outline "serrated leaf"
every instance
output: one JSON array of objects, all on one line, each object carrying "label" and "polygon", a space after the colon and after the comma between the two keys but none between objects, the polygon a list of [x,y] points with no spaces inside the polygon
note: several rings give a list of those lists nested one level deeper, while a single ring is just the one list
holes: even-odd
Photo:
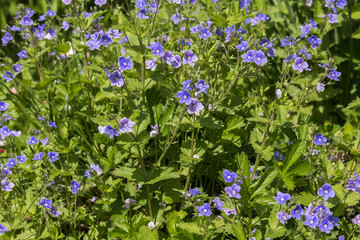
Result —
[{"label": "serrated leaf", "polygon": [[172,167],[161,167],[155,171],[151,177],[153,178],[149,180],[144,184],[153,184],[164,180],[171,179],[176,179],[180,177],[179,173],[178,172],[174,172]]},{"label": "serrated leaf", "polygon": [[114,174],[119,177],[127,178],[127,179],[135,181],[142,184],[144,183],[144,179],[142,175],[141,169],[139,168],[138,168],[120,167],[114,170]]},{"label": "serrated leaf", "polygon": [[176,227],[186,231],[187,232],[193,233],[199,235],[203,235],[203,232],[199,225],[195,224],[197,223],[190,222],[192,223],[188,222],[183,222],[176,225]]},{"label": "serrated leaf", "polygon": [[290,147],[286,154],[286,157],[285,164],[282,171],[282,175],[286,175],[286,173],[291,166],[301,157],[306,147],[305,141],[298,141],[294,143],[290,146]]}]

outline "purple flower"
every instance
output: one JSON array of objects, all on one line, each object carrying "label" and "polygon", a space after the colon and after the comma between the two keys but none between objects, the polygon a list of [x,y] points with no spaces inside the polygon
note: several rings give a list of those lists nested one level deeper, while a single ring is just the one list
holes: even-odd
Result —
[{"label": "purple flower", "polygon": [[319,226],[319,230],[322,232],[325,232],[329,234],[331,230],[332,230],[334,226],[333,223],[332,223],[327,219],[323,219],[320,224]]},{"label": "purple flower", "polygon": [[151,42],[149,47],[148,45],[147,48],[151,49],[154,55],[157,56],[161,57],[164,56],[163,46],[158,42]]},{"label": "purple flower", "polygon": [[317,215],[313,215],[309,214],[310,215],[305,215],[305,219],[306,221],[302,223],[305,225],[309,226],[311,228],[316,228],[317,225],[319,221],[319,217]]},{"label": "purple flower", "polygon": [[122,87],[124,84],[124,82],[122,74],[121,75],[120,71],[117,70],[115,71],[110,74],[109,74],[108,78],[111,83],[111,87],[112,86]]},{"label": "purple flower", "polygon": [[309,37],[308,42],[312,45],[310,46],[314,49],[318,47],[319,47],[322,42],[322,41],[319,37],[318,39],[315,35],[311,35],[313,36]]},{"label": "purple flower", "polygon": [[20,51],[18,54],[17,54],[19,58],[20,59],[27,58],[27,51],[25,50]]},{"label": "purple flower", "polygon": [[109,33],[106,32],[105,34],[102,30],[100,33],[100,37],[99,44],[101,45],[105,45],[106,48],[107,46],[108,48],[109,44],[113,43],[112,37],[111,37]]},{"label": "purple flower", "polygon": [[33,160],[42,160],[42,159],[44,155],[44,154],[45,153],[41,152],[38,154],[34,154],[34,156]]},{"label": "purple flower", "polygon": [[88,178],[89,180],[91,177],[91,175],[90,170],[86,170],[84,174],[84,176]]},{"label": "purple flower", "polygon": [[223,208],[224,202],[225,201],[221,201],[217,196],[214,200],[213,198],[213,201],[212,201],[217,209],[221,211],[221,210],[225,209]]},{"label": "purple flower", "polygon": [[224,213],[229,216],[229,215],[233,214],[234,215],[238,214],[237,213],[235,209],[228,209],[228,208],[224,210]]},{"label": "purple flower", "polygon": [[155,70],[157,66],[156,64],[157,58],[153,58],[153,60],[149,60],[145,62],[146,64],[146,69],[151,69],[151,71],[154,71]]},{"label": "purple flower", "polygon": [[1,128],[0,129],[1,138],[3,139],[8,136],[10,135],[10,129],[6,126],[5,126]]},{"label": "purple flower", "polygon": [[344,235],[340,236],[339,236],[338,240],[345,240],[345,239]]},{"label": "purple flower", "polygon": [[312,70],[308,68],[308,64],[303,58],[299,57],[297,57],[294,61],[294,65],[293,63],[292,68],[296,71],[303,72],[303,70],[311,71],[309,70]]},{"label": "purple flower", "polygon": [[14,183],[8,181],[8,178],[4,178],[1,182],[1,186],[3,191],[12,191],[12,188],[15,186]]},{"label": "purple flower", "polygon": [[238,50],[239,51],[241,52],[247,50],[248,46],[248,42],[244,40],[244,42],[243,40],[240,44],[235,46]]},{"label": "purple flower", "polygon": [[279,98],[280,100],[282,93],[281,89],[277,89],[275,92],[275,94],[278,100]]},{"label": "purple flower", "polygon": [[50,10],[48,10],[45,14],[50,17],[57,15],[56,14],[54,11]]},{"label": "purple flower", "polygon": [[147,5],[146,0],[136,0],[136,4],[134,6],[141,10],[145,8]]},{"label": "purple flower", "polygon": [[120,56],[118,60],[119,66],[120,64],[120,68],[122,71],[127,70],[133,69],[132,68],[134,64],[130,59],[130,56],[125,58],[126,57]]},{"label": "purple flower", "polygon": [[202,103],[196,98],[191,98],[191,103],[189,105],[187,110],[189,114],[194,114],[199,115],[201,110],[205,108],[204,107]]},{"label": "purple flower", "polygon": [[183,86],[182,88],[183,90],[187,90],[191,91],[192,89],[191,84],[191,80],[186,80],[188,81],[184,81],[182,82]]},{"label": "purple flower", "polygon": [[308,53],[307,52],[305,48],[304,48],[300,50],[300,53],[302,53],[306,59],[311,59],[310,55],[312,54]]},{"label": "purple flower", "polygon": [[9,169],[10,169],[17,164],[17,160],[16,162],[15,158],[10,158],[6,164],[4,165]]},{"label": "purple flower", "polygon": [[277,197],[273,197],[277,202],[278,203],[283,204],[281,205],[286,205],[286,201],[290,200],[291,199],[291,195],[287,193],[283,193],[279,191],[277,193]]},{"label": "purple flower", "polygon": [[59,159],[59,153],[57,152],[49,151],[48,154],[49,160],[50,162],[54,162]]},{"label": "purple flower", "polygon": [[5,102],[1,101],[0,102],[0,111],[4,111],[8,108],[9,104]]},{"label": "purple flower", "polygon": [[241,189],[241,188],[238,184],[234,183],[231,187],[225,187],[225,192],[230,196],[228,197],[233,197],[238,199],[242,198],[241,197],[239,193]]},{"label": "purple flower", "polygon": [[169,65],[173,64],[171,63],[175,61],[175,58],[171,51],[167,50],[163,57],[161,58]]},{"label": "purple flower", "polygon": [[345,9],[343,8],[347,5],[347,1],[345,0],[338,0],[336,3],[336,7],[343,9]]},{"label": "purple flower", "polygon": [[328,75],[329,79],[336,80],[334,81],[339,81],[339,78],[338,78],[341,74],[341,72],[338,72],[334,70],[332,70]]},{"label": "purple flower", "polygon": [[159,131],[158,126],[159,128],[158,124],[153,125],[155,126],[151,126],[153,130],[150,132],[150,136],[152,137],[156,137],[159,133]]},{"label": "purple flower", "polygon": [[253,60],[254,54],[255,56],[255,51],[253,50],[248,50],[246,53],[241,55],[242,59],[243,59],[242,62],[252,62]]},{"label": "purple flower", "polygon": [[56,128],[57,126],[55,122],[49,121],[48,124],[49,128],[50,127]]},{"label": "purple flower", "polygon": [[20,22],[21,25],[25,26],[29,26],[33,25],[33,20],[29,17],[31,16],[24,16]]},{"label": "purple flower", "polygon": [[316,89],[319,93],[324,91],[326,85],[322,83],[319,82],[316,87]]},{"label": "purple flower", "polygon": [[24,154],[21,155],[16,157],[17,159],[18,161],[19,159],[19,163],[25,163],[28,158],[26,158],[28,157]]},{"label": "purple flower", "polygon": [[95,0],[95,2],[94,3],[99,6],[104,6],[102,5],[106,4],[107,0]]},{"label": "purple flower", "polygon": [[29,145],[34,145],[38,143],[38,141],[36,137],[34,136],[32,136],[28,139],[30,140],[26,143]]},{"label": "purple flower", "polygon": [[41,197],[40,201],[40,205],[46,208],[50,209],[50,207],[52,204],[52,200],[44,198],[45,197]]},{"label": "purple flower", "polygon": [[171,68],[179,68],[181,65],[181,57],[179,55],[175,55],[174,57],[174,61],[172,63]]},{"label": "purple flower", "polygon": [[107,125],[104,129],[104,133],[107,137],[109,134],[109,136],[111,140],[114,136],[118,136],[119,134],[118,130],[113,128],[109,125]]},{"label": "purple flower", "polygon": [[15,73],[19,73],[23,68],[22,69],[21,64],[15,64],[13,67],[13,71],[14,69]]},{"label": "purple flower", "polygon": [[338,21],[337,16],[338,18],[338,15],[334,13],[329,13],[328,15],[329,23],[337,23]]},{"label": "purple flower", "polygon": [[329,7],[329,8],[334,6],[334,4],[335,0],[325,0],[325,7]]},{"label": "purple flower", "polygon": [[10,231],[11,230],[7,229],[7,227],[6,227],[1,224],[0,225],[0,235],[4,235],[6,231]]},{"label": "purple flower", "polygon": [[98,164],[97,165],[93,164],[91,164],[90,167],[90,169],[96,172],[98,174],[96,175],[101,175],[102,174],[102,170]]},{"label": "purple flower", "polygon": [[199,34],[199,37],[205,39],[205,40],[211,36],[213,34],[207,29],[205,28],[201,30]]},{"label": "purple flower", "polygon": [[74,180],[72,180],[71,183],[71,187],[70,187],[73,194],[76,194],[81,188],[80,184],[78,182]]},{"label": "purple flower", "polygon": [[319,133],[315,136],[314,143],[316,145],[326,145],[327,139],[328,138],[324,137],[321,133]]},{"label": "purple flower", "polygon": [[183,20],[187,19],[183,17],[182,17],[180,13],[175,13],[177,14],[172,15],[171,20],[175,23],[173,24],[177,24]]},{"label": "purple flower", "polygon": [[189,188],[189,191],[190,193],[193,197],[197,194],[201,194],[201,193],[198,188],[199,187],[195,187],[194,189]]},{"label": "purple flower", "polygon": [[185,103],[186,105],[190,105],[192,101],[190,94],[189,95],[188,91],[184,90],[185,91],[181,91],[177,93],[177,98],[181,99],[179,101],[180,104]]},{"label": "purple flower", "polygon": [[259,50],[260,51],[256,51],[253,57],[253,60],[257,65],[262,66],[267,62],[267,59],[263,51]]},{"label": "purple flower", "polygon": [[357,225],[360,226],[360,214],[359,214],[355,216],[356,217],[352,219],[352,222]]},{"label": "purple flower", "polygon": [[184,64],[188,64],[193,67],[194,66],[194,62],[198,61],[198,57],[190,50],[187,50],[185,53],[185,54],[183,58],[183,60]]},{"label": "purple flower", "polygon": [[9,32],[6,32],[4,36],[1,40],[2,40],[2,45],[5,46],[9,43],[8,42],[12,40],[13,38]]},{"label": "purple flower", "polygon": [[197,209],[199,212],[199,216],[211,216],[212,213],[210,207],[209,203],[206,203],[202,206],[197,207]]},{"label": "purple flower", "polygon": [[199,25],[195,26],[190,28],[191,33],[199,33],[201,30],[201,26]]},{"label": "purple flower", "polygon": [[204,83],[206,82],[202,79],[200,79],[197,84],[196,87],[199,91],[200,92],[208,93],[207,92],[208,87],[209,89],[209,85]]},{"label": "purple flower", "polygon": [[58,217],[61,213],[61,212],[57,210],[55,206],[51,205],[50,208],[51,209],[47,212],[49,213],[55,217]]},{"label": "purple flower", "polygon": [[120,120],[120,124],[119,129],[121,133],[130,132],[132,132],[132,128],[135,124],[136,123],[132,121],[125,117]]},{"label": "purple flower", "polygon": [[3,73],[3,77],[2,75],[3,79],[7,82],[11,82],[10,81],[14,80],[15,76],[9,71],[6,71],[4,75]]},{"label": "purple flower", "polygon": [[291,210],[291,212],[290,212],[292,217],[298,219],[296,220],[301,220],[302,215],[304,215],[304,210],[301,205],[298,205],[294,208],[296,209]]},{"label": "purple flower", "polygon": [[62,0],[62,2],[66,5],[67,5],[71,4],[72,0]]},{"label": "purple flower", "polygon": [[283,224],[285,224],[285,220],[286,221],[292,218],[292,217],[291,215],[287,215],[284,211],[280,211],[282,212],[278,212],[277,217],[279,221]]},{"label": "purple flower", "polygon": [[226,169],[224,170],[222,175],[226,183],[227,182],[231,182],[239,176],[234,172],[230,172],[230,171]]},{"label": "purple flower", "polygon": [[327,183],[326,183],[317,191],[319,192],[317,192],[319,196],[323,197],[327,202],[328,198],[332,198],[335,197],[335,191],[333,190],[331,185]]},{"label": "purple flower", "polygon": [[43,145],[45,147],[49,142],[49,141],[46,137],[45,139],[41,139],[40,141]]}]

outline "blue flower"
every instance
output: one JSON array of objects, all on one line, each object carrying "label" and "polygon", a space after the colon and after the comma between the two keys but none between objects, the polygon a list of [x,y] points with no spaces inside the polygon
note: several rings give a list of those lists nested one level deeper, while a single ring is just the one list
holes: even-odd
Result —
[{"label": "blue flower", "polygon": [[190,50],[188,50],[185,53],[184,57],[183,55],[183,62],[184,64],[188,64],[193,67],[195,62],[198,61],[198,57]]},{"label": "blue flower", "polygon": [[55,122],[49,121],[48,124],[49,128],[50,127],[56,128],[57,126]]},{"label": "blue flower", "polygon": [[3,76],[3,78],[6,82],[10,82],[10,81],[14,80],[15,76],[11,73],[13,72],[7,71],[6,70],[5,74],[3,74],[2,78]]},{"label": "blue flower", "polygon": [[328,220],[327,219],[323,219],[320,224],[319,226],[319,230],[322,232],[325,232],[329,234],[332,229],[333,229],[334,225]]},{"label": "blue flower", "polygon": [[62,27],[60,27],[66,31],[70,28],[70,23],[66,21],[63,21],[62,23]]},{"label": "blue flower", "polygon": [[136,7],[141,10],[145,8],[147,5],[146,0],[136,0],[136,2],[135,7]]},{"label": "blue flower", "polygon": [[359,214],[355,216],[356,217],[352,219],[352,222],[357,225],[360,226],[360,214]]},{"label": "blue flower", "polygon": [[13,66],[13,71],[14,69],[15,73],[19,73],[22,69],[21,64],[16,64]]},{"label": "blue flower", "polygon": [[315,136],[314,140],[314,144],[317,145],[326,145],[327,139],[328,138],[324,137],[321,133],[319,133]]},{"label": "blue flower", "polygon": [[316,215],[309,215],[311,214],[307,215],[306,214],[305,219],[306,221],[302,223],[305,225],[309,226],[311,228],[316,228],[317,224],[318,226],[319,221],[319,217]]},{"label": "blue flower", "polygon": [[197,207],[197,209],[199,212],[199,216],[211,216],[212,213],[210,207],[209,203],[206,203],[202,206]]},{"label": "blue flower", "polygon": [[119,124],[120,122],[119,129],[121,133],[129,132],[132,132],[132,128],[135,124],[135,122],[134,122],[129,119],[125,117],[121,119],[120,118]]},{"label": "blue flower", "polygon": [[239,176],[234,172],[230,172],[230,171],[226,169],[224,170],[222,175],[226,183],[227,182],[231,182]]},{"label": "blue flower", "polygon": [[33,20],[28,16],[24,16],[20,22],[21,25],[25,26],[29,26],[33,25]]},{"label": "blue flower", "polygon": [[81,188],[80,184],[76,181],[74,180],[72,180],[71,183],[71,187],[70,187],[73,194],[79,193],[78,192]]},{"label": "blue flower", "polygon": [[263,51],[259,50],[260,51],[256,51],[253,57],[253,60],[257,65],[262,66],[267,62],[267,59]]},{"label": "blue flower", "polygon": [[164,56],[163,46],[158,42],[151,42],[149,47],[148,45],[147,48],[151,49],[154,55],[157,56],[161,57]]},{"label": "blue flower", "polygon": [[102,170],[98,164],[97,165],[93,164],[91,164],[90,167],[90,169],[96,172],[98,174],[96,175],[101,175],[102,171]]},{"label": "blue flower", "polygon": [[40,141],[43,145],[45,147],[49,142],[49,141],[46,137],[45,139],[41,139]]},{"label": "blue flower", "polygon": [[0,102],[0,111],[4,111],[8,108],[9,104],[5,102],[1,101]]},{"label": "blue flower", "polygon": [[195,26],[190,28],[191,33],[199,33],[201,30],[201,26],[199,25]]},{"label": "blue flower", "polygon": [[190,193],[193,197],[197,194],[201,194],[201,193],[198,188],[199,187],[195,187],[194,189],[189,188],[189,191]]},{"label": "blue flower", "polygon": [[86,170],[84,174],[84,176],[88,178],[89,180],[91,177],[91,175],[90,170]]},{"label": "blue flower", "polygon": [[204,107],[202,103],[196,98],[191,98],[191,103],[189,105],[187,110],[189,114],[194,114],[199,115],[201,110],[205,108]]},{"label": "blue flower", "polygon": [[209,85],[204,83],[206,82],[202,79],[200,79],[197,84],[196,87],[199,91],[200,92],[208,93],[207,92],[208,87],[209,89]]},{"label": "blue flower", "polygon": [[182,88],[183,90],[187,90],[191,91],[192,89],[191,84],[191,80],[186,80],[188,81],[184,81],[182,82],[183,86]]},{"label": "blue flower", "polygon": [[6,227],[1,224],[0,225],[0,235],[4,235],[5,233],[6,232],[11,230],[7,229],[7,227]]},{"label": "blue flower", "polygon": [[341,74],[341,72],[338,72],[334,70],[332,70],[328,75],[329,79],[336,80],[334,81],[339,81],[339,78],[338,78]]},{"label": "blue flower", "polygon": [[212,201],[217,209],[221,211],[221,210],[225,209],[223,208],[224,202],[225,201],[221,201],[217,196],[214,200],[213,198],[213,201]]},{"label": "blue flower", "polygon": [[15,158],[10,158],[6,164],[4,165],[9,169],[10,169],[17,164],[17,160],[16,162]]},{"label": "blue flower", "polygon": [[242,62],[252,62],[253,60],[253,59],[255,52],[254,50],[248,50],[246,53],[241,55],[242,59],[243,59]]},{"label": "blue flower", "polygon": [[154,71],[155,70],[157,66],[156,64],[157,58],[153,58],[153,60],[148,60],[144,63],[146,63],[146,69],[151,69],[151,71]]},{"label": "blue flower", "polygon": [[179,55],[175,55],[174,58],[175,59],[172,63],[171,68],[179,68],[181,65],[181,57]]},{"label": "blue flower", "polygon": [[104,6],[102,5],[106,4],[107,0],[95,0],[95,2],[94,3],[99,6]]},{"label": "blue flower", "polygon": [[336,4],[336,7],[343,9],[345,9],[343,8],[347,5],[347,1],[345,0],[338,0]]},{"label": "blue flower", "polygon": [[287,193],[283,193],[279,191],[277,193],[277,197],[273,197],[277,202],[278,203],[283,204],[281,205],[286,205],[286,201],[290,200],[291,199],[291,195]]},{"label": "blue flower", "polygon": [[205,39],[205,40],[211,36],[212,34],[209,30],[205,28],[206,29],[202,29],[199,34],[199,37]]},{"label": "blue flower", "polygon": [[72,0],[62,0],[62,2],[66,5],[67,5],[71,4]]},{"label": "blue flower", "polygon": [[38,141],[36,137],[34,136],[32,136],[28,139],[30,140],[26,143],[29,145],[34,145],[38,143]]},{"label": "blue flower", "polygon": [[9,136],[11,132],[10,129],[6,126],[5,126],[1,128],[0,129],[1,138],[3,139],[8,136]]},{"label": "blue flower", "polygon": [[112,86],[122,87],[124,84],[124,80],[122,74],[121,75],[120,71],[117,70],[109,74],[108,78],[111,83],[111,87]]},{"label": "blue flower", "polygon": [[225,187],[225,192],[230,196],[228,197],[233,197],[239,199],[241,198],[241,195],[239,193],[241,189],[241,188],[238,184],[234,183],[231,187]]},{"label": "blue flower", "polygon": [[248,42],[244,40],[238,45],[235,45],[235,46],[238,50],[239,51],[241,52],[247,50],[248,46]]},{"label": "blue flower", "polygon": [[331,185],[327,183],[326,183],[317,191],[319,192],[317,192],[319,196],[323,197],[327,202],[328,198],[332,198],[335,197],[335,191],[333,190]]},{"label": "blue flower", "polygon": [[54,11],[50,10],[49,9],[46,13],[47,16],[51,17],[56,15],[56,13]]},{"label": "blue flower", "polygon": [[57,210],[55,206],[51,205],[50,208],[51,209],[47,212],[50,214],[54,216],[54,217],[58,217],[61,213],[61,212]]},{"label": "blue flower", "polygon": [[330,13],[326,16],[328,16],[329,22],[330,23],[337,23],[338,21],[337,16],[338,18],[338,15],[334,13]]},{"label": "blue flower", "polygon": [[99,44],[101,45],[105,45],[106,48],[107,46],[108,48],[109,44],[113,43],[113,41],[110,35],[111,34],[105,33],[102,31],[100,33],[100,37]]},{"label": "blue flower", "polygon": [[185,90],[183,91],[178,92],[176,96],[180,99],[179,102],[180,104],[185,103],[186,105],[190,105],[192,100],[191,101],[191,97],[189,93],[187,93],[189,92]]},{"label": "blue flower", "polygon": [[19,58],[20,59],[27,58],[27,51],[25,50],[20,51],[18,54],[17,54]]},{"label": "blue flower", "polygon": [[12,40],[13,38],[9,32],[6,32],[4,36],[1,40],[2,40],[2,45],[5,46],[9,43],[8,42]]},{"label": "blue flower", "polygon": [[161,58],[169,65],[173,64],[171,63],[175,61],[175,58],[172,52],[168,50],[167,50],[163,57]]},{"label": "blue flower", "polygon": [[44,155],[44,154],[45,153],[41,152],[38,154],[34,154],[34,156],[33,160],[42,160],[42,159]]},{"label": "blue flower", "polygon": [[52,200],[44,198],[45,197],[41,197],[40,201],[40,205],[46,208],[50,209],[50,207],[52,204]]},{"label": "blue flower", "polygon": [[299,57],[297,57],[294,61],[293,66],[292,64],[292,68],[296,71],[303,72],[303,70],[305,70],[309,71],[312,69],[308,68],[308,64],[303,58]]},{"label": "blue flower", "polygon": [[107,125],[104,129],[104,133],[107,137],[108,134],[111,140],[114,136],[118,136],[119,134],[118,130],[113,128],[109,125]]},{"label": "blue flower", "polygon": [[3,191],[12,191],[12,188],[15,186],[14,183],[8,181],[8,178],[3,178],[3,180],[1,180],[1,186]]},{"label": "blue flower", "polygon": [[50,162],[54,162],[59,159],[59,153],[57,152],[49,151],[48,154],[49,160]]},{"label": "blue flower", "polygon": [[26,155],[24,154],[21,155],[16,157],[17,159],[18,161],[19,159],[19,163],[23,163],[26,162],[27,158],[28,159]]},{"label": "blue flower", "polygon": [[310,46],[314,49],[318,47],[319,47],[322,42],[322,41],[319,37],[318,39],[315,35],[311,35],[313,36],[309,37],[308,42],[312,45]]},{"label": "blue flower", "polygon": [[292,218],[292,216],[287,214],[283,211],[279,212],[278,211],[277,217],[279,221],[283,224],[285,224],[285,220],[286,221]]},{"label": "blue flower", "polygon": [[131,68],[135,65],[134,64],[130,59],[130,56],[125,58],[126,57],[120,56],[118,60],[119,65],[121,70],[124,71],[124,70],[128,70],[133,69]]},{"label": "blue flower", "polygon": [[301,220],[302,215],[304,215],[304,210],[301,205],[298,205],[294,208],[296,209],[291,210],[291,212],[290,212],[292,217],[298,219],[296,220]]}]

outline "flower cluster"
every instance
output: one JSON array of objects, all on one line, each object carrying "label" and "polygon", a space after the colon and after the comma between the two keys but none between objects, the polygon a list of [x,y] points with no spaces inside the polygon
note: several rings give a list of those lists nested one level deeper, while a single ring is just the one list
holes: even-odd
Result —
[{"label": "flower cluster", "polygon": [[90,165],[90,170],[86,170],[84,176],[88,178],[89,180],[91,177],[91,172],[96,172],[98,176],[102,174],[102,170],[98,164],[97,165],[93,164]]},{"label": "flower cluster", "polygon": [[40,201],[40,205],[45,208],[48,209],[48,213],[49,213],[55,217],[58,217],[61,213],[62,212],[58,211],[54,205],[52,205],[52,200],[44,198],[45,197],[41,197]]},{"label": "flower cluster", "polygon": [[354,173],[354,178],[356,179],[351,178],[348,180],[348,184],[346,186],[347,189],[350,190],[351,190],[360,194],[360,175],[359,177],[357,173]]},{"label": "flower cluster", "polygon": [[[190,114],[200,115],[200,111],[204,109],[204,105],[197,99],[200,97],[200,93],[202,92],[206,94],[209,87],[210,86],[204,83],[206,82],[202,79],[200,79],[197,83],[195,87],[195,88],[199,91],[194,93],[193,88],[191,84],[191,80],[184,81],[182,84],[183,84],[182,91],[179,91],[176,96],[179,98],[179,103],[181,104],[185,103],[185,105],[188,105],[187,112]],[[194,97],[191,97],[191,95],[189,92],[190,90],[192,94],[194,94]]]},{"label": "flower cluster", "polygon": [[98,129],[100,133],[110,137],[111,138],[112,138],[119,135],[119,130],[121,133],[132,132],[132,128],[135,124],[136,123],[132,121],[125,117],[119,120],[119,128],[118,130],[115,126],[114,128],[109,125],[105,126],[99,126]]}]

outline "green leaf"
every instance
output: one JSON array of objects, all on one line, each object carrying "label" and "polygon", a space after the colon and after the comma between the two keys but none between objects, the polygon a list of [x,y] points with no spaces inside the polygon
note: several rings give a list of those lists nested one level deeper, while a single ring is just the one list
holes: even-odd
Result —
[{"label": "green leaf", "polygon": [[242,117],[238,116],[234,116],[227,120],[226,123],[226,128],[224,132],[227,132],[240,129],[244,127],[245,126],[244,119]]},{"label": "green leaf", "polygon": [[360,194],[356,192],[352,191],[346,196],[345,204],[348,206],[353,206],[357,205],[360,201]]},{"label": "green leaf", "polygon": [[195,224],[197,223],[191,222],[182,222],[178,224],[177,223],[177,228],[179,228],[186,231],[187,232],[193,233],[199,235],[203,235],[203,232],[199,225]]},{"label": "green leaf", "polygon": [[271,170],[269,169],[268,171],[263,174],[259,181],[258,181],[252,185],[251,184],[251,188],[254,188],[255,190],[252,195],[250,199],[252,199],[256,196],[265,193],[266,188],[271,184],[278,175],[277,169],[276,171],[275,169]]},{"label": "green leaf", "polygon": [[217,119],[213,117],[205,117],[207,118],[203,118],[199,120],[200,125],[205,128],[212,129],[218,129],[224,126],[223,125],[218,119]]},{"label": "green leaf", "polygon": [[[355,97],[357,98],[355,99],[350,103],[348,105],[346,108],[350,109],[352,108],[356,108],[360,107],[360,99],[359,97]],[[359,31],[359,36],[360,34],[360,28],[358,29]]]},{"label": "green leaf", "polygon": [[[360,3],[358,3],[354,5],[351,8],[351,18],[354,19],[360,19]],[[360,29],[360,28],[358,29],[359,31]]]},{"label": "green leaf", "polygon": [[251,122],[256,122],[265,123],[269,123],[269,121],[265,118],[259,117],[261,116],[255,116],[257,117],[247,118],[245,119]]},{"label": "green leaf", "polygon": [[301,204],[307,206],[314,201],[315,201],[316,197],[317,196],[315,196],[310,193],[306,192],[302,192],[299,197],[296,203],[299,204]]},{"label": "green leaf", "polygon": [[59,54],[63,54],[67,53],[70,49],[70,44],[68,43],[63,43],[57,46],[57,53]]},{"label": "green leaf", "polygon": [[114,174],[119,177],[127,178],[127,179],[135,181],[142,184],[145,182],[141,172],[141,170],[142,169],[138,168],[120,167],[114,170]]},{"label": "green leaf", "polygon": [[164,180],[171,179],[175,179],[180,177],[179,173],[178,172],[174,172],[172,167],[162,167],[158,169],[153,173],[152,179],[148,180],[149,181],[144,184],[153,184]]},{"label": "green leaf", "polygon": [[297,141],[292,144],[287,152],[286,157],[285,164],[282,171],[282,175],[286,175],[286,173],[291,166],[303,155],[303,151],[305,150],[306,146],[305,141]]},{"label": "green leaf", "polygon": [[241,154],[237,154],[235,158],[238,165],[238,167],[242,172],[243,170],[243,176],[246,177],[245,183],[249,186],[250,184],[250,162],[247,155],[243,152]]},{"label": "green leaf", "polygon": [[286,121],[287,116],[289,111],[289,107],[284,105],[282,105],[278,106],[278,110],[277,108],[278,112],[279,120],[281,125],[285,123]]},{"label": "green leaf", "polygon": [[232,230],[233,230],[235,235],[238,240],[246,240],[245,232],[244,231],[242,227],[237,226],[234,224],[230,225],[232,226]]}]

